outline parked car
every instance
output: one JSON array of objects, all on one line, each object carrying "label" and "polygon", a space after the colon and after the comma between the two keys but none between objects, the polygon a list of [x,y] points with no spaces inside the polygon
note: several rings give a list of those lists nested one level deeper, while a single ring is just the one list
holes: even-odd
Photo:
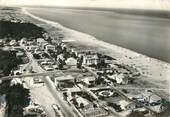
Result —
[{"label": "parked car", "polygon": [[52,107],[56,113],[57,116],[60,117],[65,117],[60,108],[57,104],[53,104]]},{"label": "parked car", "polygon": [[42,67],[47,71],[53,71],[55,69],[53,67],[45,65],[45,66]]}]

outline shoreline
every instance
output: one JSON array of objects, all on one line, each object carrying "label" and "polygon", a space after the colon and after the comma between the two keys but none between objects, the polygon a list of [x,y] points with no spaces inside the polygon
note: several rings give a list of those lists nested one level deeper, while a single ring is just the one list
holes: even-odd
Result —
[{"label": "shoreline", "polygon": [[[161,73],[156,74],[156,76],[159,80],[160,79],[162,78],[158,76],[161,76],[165,79],[168,80],[168,76],[170,75],[170,63],[165,62],[157,59],[153,58],[147,56],[122,47],[116,45],[110,44],[106,42],[99,40],[92,36],[88,34],[87,34],[67,28],[56,22],[51,21],[43,19],[34,15],[30,13],[24,8],[22,8],[22,12],[27,15],[35,19],[50,25],[56,28],[59,28],[64,32],[65,40],[74,40],[79,43],[84,44],[84,45],[93,47],[100,51],[101,50],[103,50],[108,54],[113,57],[117,59],[118,62],[130,65],[136,64],[133,66],[138,66],[137,68],[144,69],[139,66],[148,67],[149,68],[145,70],[151,74],[155,74],[152,72],[157,72],[159,71]],[[155,75],[151,76],[145,76],[148,77],[155,78]],[[162,75],[164,74],[164,78]],[[143,72],[142,69],[141,72]],[[114,56],[116,55],[117,57]],[[117,58],[118,56],[118,60]]]},{"label": "shoreline", "polygon": [[[27,5],[29,6],[25,6],[23,7],[34,8],[50,8],[65,9],[72,9],[83,10],[98,11],[103,11],[119,13],[119,14],[132,15],[141,16],[154,17],[166,19],[169,19],[170,17],[169,15],[170,11],[170,10],[166,10],[150,9],[139,9],[135,8],[137,9],[127,8],[114,8],[98,7],[72,7],[56,6],[31,6]],[[23,6],[19,6],[17,7],[21,7]]]}]

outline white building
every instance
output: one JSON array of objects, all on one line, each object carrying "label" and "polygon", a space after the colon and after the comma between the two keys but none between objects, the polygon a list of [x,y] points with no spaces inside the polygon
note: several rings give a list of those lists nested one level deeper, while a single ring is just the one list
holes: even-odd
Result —
[{"label": "white building", "polygon": [[22,83],[21,79],[17,78],[13,78],[10,83],[10,86],[13,86],[18,84],[22,84]]},{"label": "white building", "polygon": [[66,64],[69,66],[76,66],[77,64],[77,60],[75,58],[71,57],[66,60]]},{"label": "white building", "polygon": [[107,75],[108,78],[112,80],[115,80],[117,82],[115,83],[122,84],[127,84],[128,82],[128,78],[125,77],[124,74],[114,74],[112,75]]},{"label": "white building", "polygon": [[27,43],[27,39],[26,38],[22,38],[20,41],[20,46],[25,46]]},{"label": "white building", "polygon": [[42,38],[37,38],[37,40],[36,40],[38,45],[41,46],[44,44],[49,43]]},{"label": "white building", "polygon": [[45,46],[45,49],[46,51],[51,50],[55,51],[55,46],[53,45],[49,45],[49,44]]},{"label": "white building", "polygon": [[82,84],[87,87],[89,87],[95,84],[95,77],[91,76],[92,77],[86,77],[82,79]]},{"label": "white building", "polygon": [[16,46],[17,45],[17,41],[15,40],[11,40],[9,44],[12,46]]},{"label": "white building", "polygon": [[32,46],[27,46],[27,50],[33,52],[40,47],[36,45],[30,45]]},{"label": "white building", "polygon": [[122,101],[119,101],[119,104],[122,110],[132,110],[136,108],[136,107],[135,103],[124,100],[120,100]]},{"label": "white building", "polygon": [[91,54],[89,55],[85,55],[83,58],[83,64],[86,65],[94,65],[92,64],[97,65],[99,62],[99,57],[95,54]]}]

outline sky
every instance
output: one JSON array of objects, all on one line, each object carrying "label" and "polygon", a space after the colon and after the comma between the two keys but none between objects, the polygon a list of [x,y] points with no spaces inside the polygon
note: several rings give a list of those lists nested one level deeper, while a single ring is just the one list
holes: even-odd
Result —
[{"label": "sky", "polygon": [[90,7],[98,7],[115,8],[130,8],[147,9],[157,9],[166,10],[170,10],[170,0],[0,0],[0,5],[34,5],[57,6],[67,6]]}]

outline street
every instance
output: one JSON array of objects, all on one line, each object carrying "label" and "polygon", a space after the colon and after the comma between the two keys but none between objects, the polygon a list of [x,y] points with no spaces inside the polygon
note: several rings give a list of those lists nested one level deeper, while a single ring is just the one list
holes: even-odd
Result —
[{"label": "street", "polygon": [[[62,98],[62,94],[56,90],[54,83],[53,83],[49,77],[46,77],[47,78],[43,78],[43,80],[45,83],[45,88],[41,88],[37,88],[35,92],[31,93],[37,98],[39,99],[37,101],[43,100],[42,101],[40,104],[42,104],[46,108],[51,117],[54,117],[54,111],[51,106],[53,104],[58,104],[60,107],[62,111],[66,117],[75,117],[75,114],[74,114],[72,109],[69,106]],[[33,57],[31,53],[27,52],[27,54],[29,58],[30,61],[31,59],[31,64],[34,71],[38,73],[42,73],[47,72],[41,68],[38,64],[37,62]],[[36,95],[40,93],[40,92],[43,94],[38,95]],[[45,76],[38,76],[40,77],[44,77]],[[42,95],[44,94],[49,94],[47,95]],[[49,102],[45,101],[48,100],[49,100]],[[50,97],[50,98],[48,97],[49,95]],[[41,90],[43,89],[43,91]],[[48,93],[49,92],[51,93]],[[37,96],[39,97],[36,97]]]}]

